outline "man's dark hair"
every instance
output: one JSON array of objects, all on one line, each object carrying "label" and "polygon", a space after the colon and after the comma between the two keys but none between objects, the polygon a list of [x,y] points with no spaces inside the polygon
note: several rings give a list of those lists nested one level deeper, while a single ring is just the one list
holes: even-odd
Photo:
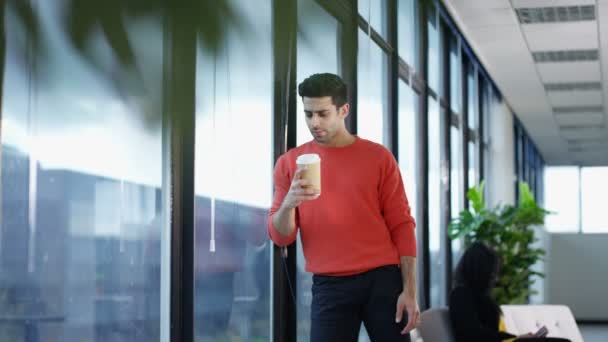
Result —
[{"label": "man's dark hair", "polygon": [[334,105],[339,108],[347,102],[347,86],[339,76],[329,73],[322,73],[318,74],[314,74],[304,80],[298,87],[298,92],[301,97],[321,97],[330,96]]}]

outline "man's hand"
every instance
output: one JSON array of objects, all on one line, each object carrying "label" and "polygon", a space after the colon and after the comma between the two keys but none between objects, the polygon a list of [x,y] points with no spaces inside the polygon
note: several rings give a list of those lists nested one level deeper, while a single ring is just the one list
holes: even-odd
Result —
[{"label": "man's hand", "polygon": [[410,295],[404,291],[399,296],[397,301],[396,316],[396,322],[398,323],[402,321],[404,311],[407,311],[408,315],[408,321],[406,326],[401,332],[402,336],[408,333],[419,325],[420,321],[420,313],[418,305],[415,296]]},{"label": "man's hand", "polygon": [[300,205],[302,202],[317,199],[320,195],[319,191],[307,188],[306,187],[310,185],[310,182],[300,177],[305,168],[299,166],[295,173],[289,190],[284,199],[282,204],[282,208],[287,209],[293,209]]}]

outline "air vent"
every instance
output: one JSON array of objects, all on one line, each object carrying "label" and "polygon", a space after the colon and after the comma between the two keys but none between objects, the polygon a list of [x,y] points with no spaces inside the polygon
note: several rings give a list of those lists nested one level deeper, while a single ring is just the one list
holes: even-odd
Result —
[{"label": "air vent", "polygon": [[563,131],[583,131],[594,132],[601,131],[605,128],[603,126],[595,125],[560,125],[559,128]]},{"label": "air vent", "polygon": [[573,50],[551,51],[545,51],[533,52],[533,57],[536,63],[564,62],[591,61],[595,61],[599,59],[599,54],[597,49],[593,49],[591,50]]},{"label": "air vent", "polygon": [[583,113],[603,113],[604,110],[602,106],[573,106],[567,107],[563,106],[565,107],[554,107],[552,111],[556,114],[562,114]]},{"label": "air vent", "polygon": [[520,23],[525,24],[547,23],[560,22],[568,22],[594,20],[596,19],[595,9],[595,5],[586,5],[584,6],[574,6],[552,7],[528,8],[518,8],[516,11]]},{"label": "air vent", "polygon": [[579,83],[553,83],[545,84],[545,89],[548,91],[571,91],[580,90],[584,91],[593,90],[601,90],[601,82],[581,82]]},{"label": "air vent", "polygon": [[574,145],[597,144],[606,144],[608,143],[608,139],[604,138],[582,138],[578,139],[568,139],[565,141],[569,144]]}]

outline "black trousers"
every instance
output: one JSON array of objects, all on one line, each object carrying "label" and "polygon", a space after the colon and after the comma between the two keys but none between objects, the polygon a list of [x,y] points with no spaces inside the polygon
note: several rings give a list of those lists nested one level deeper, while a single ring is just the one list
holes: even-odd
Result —
[{"label": "black trousers", "polygon": [[401,331],[407,323],[407,315],[404,311],[403,320],[399,323],[395,322],[397,298],[402,291],[402,279],[400,269],[395,265],[390,265],[377,268],[361,274],[337,277],[313,275],[311,318],[311,342],[357,342],[361,323],[364,325],[372,342],[410,342],[409,334],[401,335]]}]

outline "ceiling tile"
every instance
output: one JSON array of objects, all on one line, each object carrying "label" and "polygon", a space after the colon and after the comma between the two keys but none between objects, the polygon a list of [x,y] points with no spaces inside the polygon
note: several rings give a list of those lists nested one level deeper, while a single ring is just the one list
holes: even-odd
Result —
[{"label": "ceiling tile", "polygon": [[602,105],[602,91],[582,91],[560,92],[554,92],[552,91],[547,93],[550,102],[554,107],[565,106],[572,106],[595,105]]},{"label": "ceiling tile", "polygon": [[565,50],[570,49],[598,49],[598,29],[596,21],[588,21],[586,22],[560,23],[556,23],[533,25],[522,25],[522,30],[525,36],[531,51]]},{"label": "ceiling tile", "polygon": [[585,125],[600,125],[604,124],[605,120],[605,115],[602,113],[581,113],[577,114],[556,114],[555,119],[558,125],[574,125],[578,124]]},{"label": "ceiling tile", "polygon": [[537,67],[543,83],[575,82],[601,81],[600,63],[596,61],[594,62],[575,62],[553,63],[537,63]]}]

